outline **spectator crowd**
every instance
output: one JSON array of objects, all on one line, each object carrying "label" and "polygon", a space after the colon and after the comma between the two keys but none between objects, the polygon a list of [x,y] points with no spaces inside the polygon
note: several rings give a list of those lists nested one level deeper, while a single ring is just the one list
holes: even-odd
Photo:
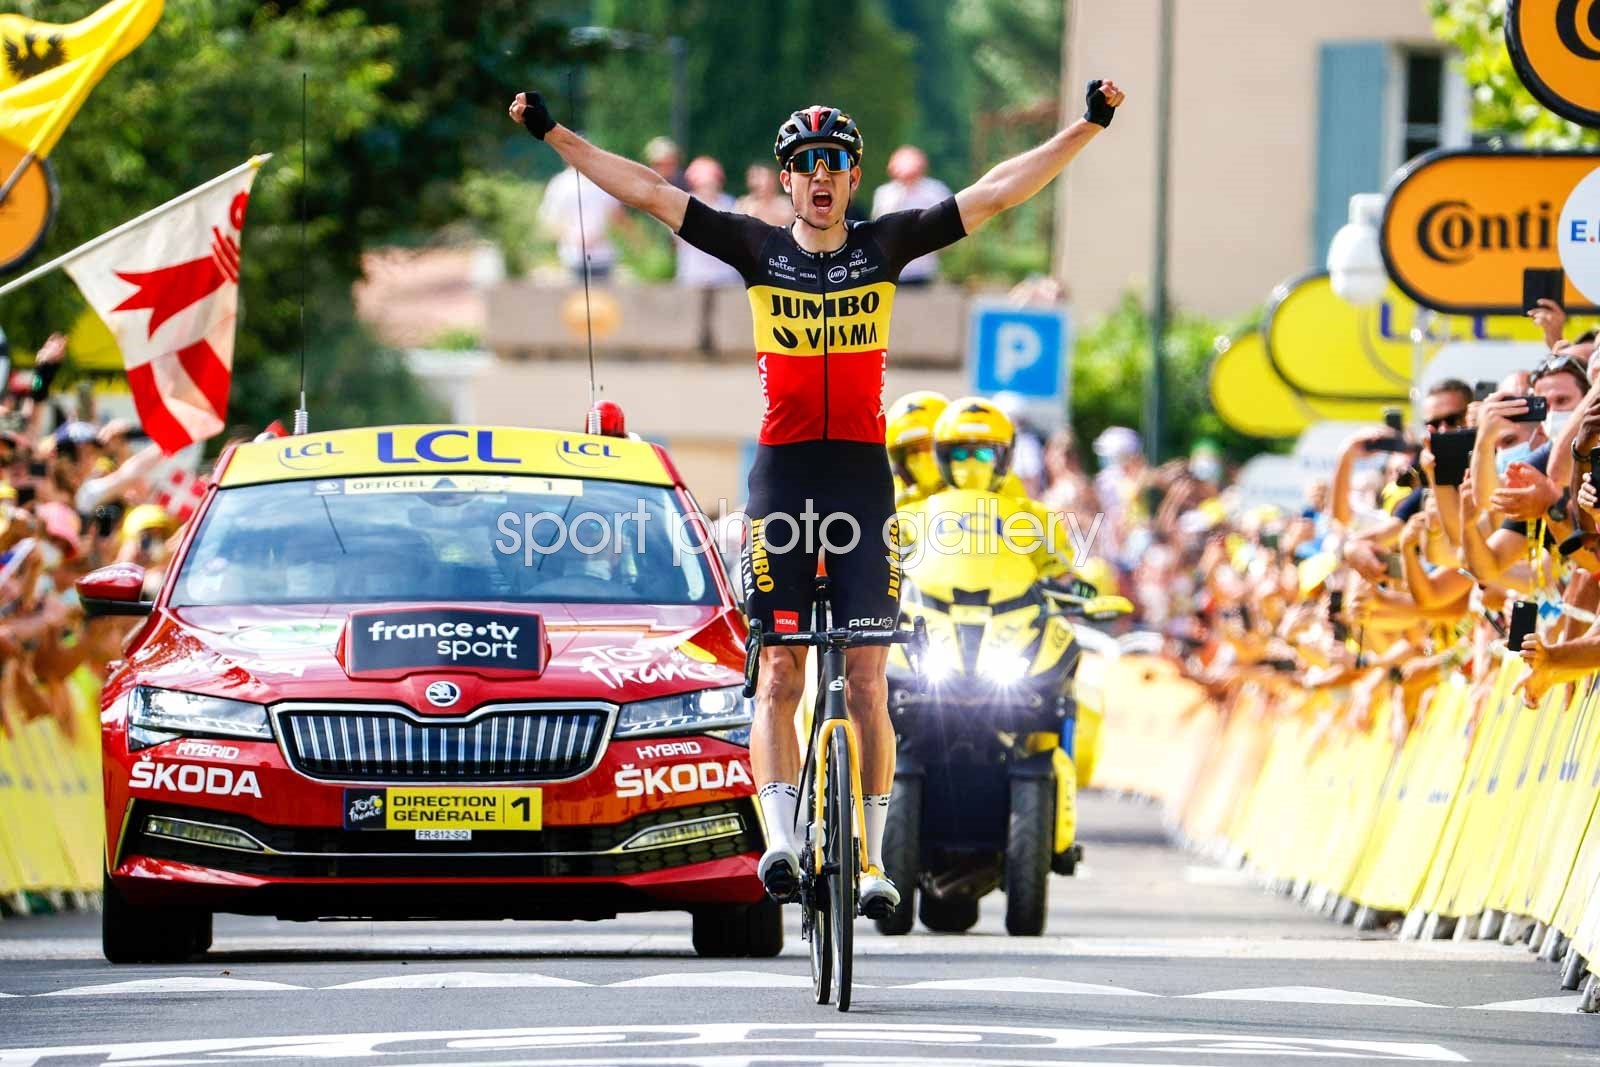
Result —
[{"label": "spectator crowd", "polygon": [[[0,742],[33,719],[51,716],[69,737],[77,730],[68,680],[86,670],[95,681],[103,679],[108,663],[119,655],[128,620],[85,620],[73,583],[92,570],[118,561],[147,567],[147,590],[156,589],[180,527],[178,515],[194,498],[170,481],[191,482],[126,420],[99,418],[92,392],[85,386],[68,398],[52,391],[68,349],[59,333],[40,346],[32,369],[9,374],[0,403],[0,650]],[[11,353],[4,334],[0,332],[0,367],[11,368]]]},{"label": "spectator crowd", "polygon": [[1159,633],[1165,651],[1224,706],[1246,685],[1339,691],[1345,724],[1366,730],[1380,698],[1395,701],[1389,719],[1399,736],[1414,727],[1432,689],[1452,674],[1473,685],[1471,707],[1485,707],[1503,654],[1520,656],[1528,668],[1517,685],[1530,708],[1551,691],[1600,672],[1600,381],[1590,381],[1595,330],[1564,338],[1565,317],[1551,304],[1529,313],[1545,329],[1548,352],[1538,363],[1493,382],[1437,381],[1420,398],[1420,429],[1408,430],[1395,410],[1383,426],[1356,432],[1344,443],[1331,479],[1309,483],[1298,511],[1251,505],[1237,486],[1229,487],[1219,452],[1201,444],[1188,459],[1150,468],[1133,430],[1112,427],[1093,442],[1101,468],[1092,479],[1075,465],[1067,436],[1047,441],[1039,490],[1050,507],[1104,516],[1086,577],[1132,598],[1139,610],[1136,626]]}]

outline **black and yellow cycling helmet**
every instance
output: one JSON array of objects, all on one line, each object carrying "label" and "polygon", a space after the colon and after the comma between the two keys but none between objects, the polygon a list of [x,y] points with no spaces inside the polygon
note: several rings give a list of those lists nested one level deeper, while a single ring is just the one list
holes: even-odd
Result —
[{"label": "black and yellow cycling helmet", "polygon": [[889,408],[886,415],[886,446],[893,472],[905,487],[914,487],[924,493],[933,493],[941,487],[942,480],[933,457],[933,429],[938,418],[950,403],[942,393],[930,390],[919,390],[901,396]]},{"label": "black and yellow cycling helmet", "polygon": [[775,140],[774,155],[780,168],[787,168],[790,158],[803,148],[833,146],[842,147],[848,152],[853,163],[859,165],[864,147],[863,138],[854,120],[840,109],[824,105],[813,105],[804,109],[793,112],[780,127]]},{"label": "black and yellow cycling helmet", "polygon": [[965,397],[951,401],[934,425],[934,451],[938,467],[945,482],[953,488],[986,491],[998,490],[1009,470],[1014,438],[1013,422],[995,405],[982,397]]}]

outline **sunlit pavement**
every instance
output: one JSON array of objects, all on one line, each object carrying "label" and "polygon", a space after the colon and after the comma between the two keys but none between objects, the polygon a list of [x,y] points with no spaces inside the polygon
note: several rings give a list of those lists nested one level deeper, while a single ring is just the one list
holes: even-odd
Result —
[{"label": "sunlit pavement", "polygon": [[1156,808],[1093,794],[1080,805],[1087,856],[1080,878],[1056,878],[1047,936],[1016,940],[1003,934],[1000,897],[987,899],[978,929],[966,935],[878,936],[865,921],[858,926],[856,999],[848,1015],[811,1003],[805,948],[792,927],[784,956],[766,961],[701,961],[690,950],[687,915],[661,914],[594,924],[293,924],[219,917],[215,947],[205,960],[180,966],[111,967],[99,955],[97,916],[78,915],[0,921],[0,1067],[28,1064],[321,1062],[490,1064],[639,1062],[700,1064],[856,1062],[1219,1064],[1340,1060],[1541,1064],[1600,1062],[1600,1017],[1574,1014],[1578,995],[1560,993],[1554,967],[1499,943],[1398,942],[1386,935],[1359,935],[1167,845]]}]

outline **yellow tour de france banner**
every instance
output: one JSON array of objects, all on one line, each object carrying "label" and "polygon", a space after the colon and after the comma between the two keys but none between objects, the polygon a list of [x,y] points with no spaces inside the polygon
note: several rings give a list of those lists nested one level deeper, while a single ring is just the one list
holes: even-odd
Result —
[{"label": "yellow tour de france banner", "polygon": [[1543,284],[1560,285],[1561,302],[1570,315],[1600,312],[1596,299],[1586,297],[1562,262],[1573,234],[1583,234],[1585,248],[1600,248],[1600,218],[1572,219],[1568,207],[1583,181],[1600,169],[1600,154],[1579,152],[1444,150],[1425,154],[1402,169],[1391,185],[1381,229],[1381,247],[1388,275],[1405,294],[1418,303],[1445,313],[1517,315],[1525,312],[1528,295]]},{"label": "yellow tour de france banner", "polygon": [[1459,341],[1537,341],[1543,337],[1540,328],[1524,315],[1468,316],[1434,315],[1425,324],[1420,307],[1392,284],[1383,300],[1372,307],[1356,307],[1337,296],[1326,272],[1313,272],[1279,286],[1274,292],[1263,328],[1268,358],[1277,376],[1304,398],[1316,401],[1363,401],[1368,407],[1357,419],[1380,419],[1384,407],[1407,404],[1414,368],[1413,329],[1425,326],[1424,363],[1430,361],[1444,343]]},{"label": "yellow tour de france banner", "polygon": [[1515,69],[1522,82],[1540,103],[1561,117],[1590,128],[1600,128],[1600,0],[1509,0],[1505,20],[1506,43]]},{"label": "yellow tour de france banner", "polygon": [[0,13],[0,272],[15,268],[37,251],[53,216],[56,198],[52,176],[44,162],[89,94],[113,64],[134,50],[150,33],[163,12],[163,0],[115,0],[86,17],[71,24],[42,23],[17,14]]},{"label": "yellow tour de france banner", "polygon": [[1366,421],[1374,407],[1367,402],[1307,400],[1277,375],[1268,357],[1262,333],[1254,331],[1222,343],[1210,370],[1210,397],[1216,414],[1236,432],[1259,438],[1295,438],[1310,426],[1325,420]]}]

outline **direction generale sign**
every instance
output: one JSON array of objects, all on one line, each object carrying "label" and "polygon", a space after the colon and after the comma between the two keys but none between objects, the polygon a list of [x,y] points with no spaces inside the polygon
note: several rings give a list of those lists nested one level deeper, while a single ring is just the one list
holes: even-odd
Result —
[{"label": "direction generale sign", "polygon": [[[1600,154],[1575,152],[1444,150],[1423,155],[1402,169],[1391,184],[1381,230],[1381,248],[1389,276],[1404,293],[1423,306],[1457,315],[1522,315],[1523,271],[1562,267],[1558,237],[1563,207],[1577,184],[1600,167]],[[1567,280],[1564,303],[1568,313],[1593,314],[1600,311]]]},{"label": "direction generale sign", "polygon": [[1505,23],[1507,47],[1519,78],[1539,102],[1560,116],[1589,127],[1600,128],[1600,0],[1509,0]]}]

